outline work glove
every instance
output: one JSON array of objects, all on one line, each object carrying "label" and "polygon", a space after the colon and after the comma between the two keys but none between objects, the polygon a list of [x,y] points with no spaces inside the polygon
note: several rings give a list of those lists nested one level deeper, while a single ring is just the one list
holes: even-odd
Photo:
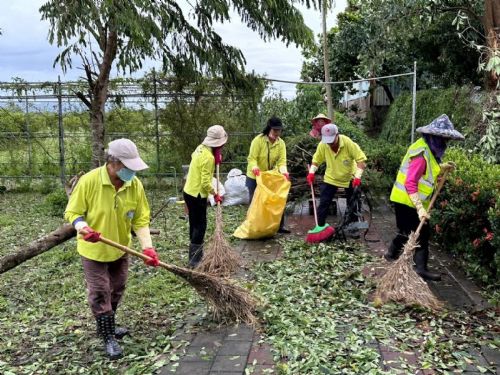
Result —
[{"label": "work glove", "polygon": [[214,148],[214,153],[215,165],[220,165],[222,162],[222,147],[216,147],[218,148]]},{"label": "work glove", "polygon": [[256,177],[260,175],[260,169],[258,167],[254,167],[252,170],[252,172]]},{"label": "work glove", "polygon": [[150,266],[157,267],[159,264],[160,263],[158,255],[155,249],[151,247],[152,248],[149,248],[143,249],[143,254],[149,257],[151,259],[147,260],[143,260],[145,264]]},{"label": "work glove", "polygon": [[424,218],[428,220],[430,219],[430,215],[427,211],[423,206],[422,202],[417,191],[417,193],[408,194],[411,200],[415,206],[420,221],[422,221]]},{"label": "work glove", "polygon": [[444,174],[446,171],[451,172],[456,169],[456,163],[450,161],[448,162],[447,162],[440,164],[441,174]]},{"label": "work glove", "polygon": [[288,172],[286,172],[282,173],[282,174],[287,181],[290,181],[290,176]]},{"label": "work glove", "polygon": [[308,184],[311,185],[314,183],[315,179],[315,173],[308,173],[307,177],[306,178]]},{"label": "work glove", "polygon": [[359,187],[361,184],[361,179],[359,178],[354,178],[352,181],[352,187]]},{"label": "work glove", "polygon": [[223,197],[218,194],[215,194],[214,196],[214,200],[216,204],[222,203],[223,201]]},{"label": "work glove", "polygon": [[91,227],[87,226],[86,226],[81,229],[82,233],[83,239],[88,242],[95,243],[99,241],[102,234],[94,230]]}]

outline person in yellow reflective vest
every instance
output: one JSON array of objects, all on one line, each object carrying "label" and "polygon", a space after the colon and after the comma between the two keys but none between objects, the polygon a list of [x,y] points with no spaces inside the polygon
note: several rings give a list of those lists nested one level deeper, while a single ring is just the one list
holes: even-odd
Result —
[{"label": "person in yellow reflective vest", "polygon": [[[263,131],[252,140],[248,157],[246,180],[245,184],[249,191],[249,202],[251,203],[257,186],[256,177],[262,172],[276,169],[290,182],[290,177],[287,168],[286,145],[282,138],[280,137],[283,129],[283,125],[281,119],[277,117],[271,117],[268,121]],[[288,234],[290,231],[284,227],[285,215],[283,214],[278,231],[278,233]]]},{"label": "person in yellow reflective vest", "polygon": [[[387,261],[394,261],[399,257],[410,233],[416,230],[421,220],[431,218],[427,210],[434,190],[437,184],[438,176],[447,169],[453,169],[455,165],[451,162],[440,164],[449,140],[463,140],[464,136],[456,130],[447,116],[443,114],[432,121],[429,125],[417,128],[416,131],[422,134],[422,137],[411,145],[403,159],[390,195],[390,200],[394,202],[396,221],[398,232],[384,256]],[[415,250],[414,259],[417,273],[425,280],[439,281],[442,277],[436,273],[430,272],[427,267],[429,254],[428,246],[430,233],[430,228],[427,220],[421,231],[418,241],[420,246]]]},{"label": "person in yellow reflective vest", "polygon": [[129,259],[125,253],[100,241],[101,233],[105,237],[126,246],[131,246],[131,230],[135,232],[145,255],[150,258],[145,264],[158,267],[159,260],[151,239],[149,227],[150,217],[150,210],[142,183],[134,174],[149,167],[140,157],[135,144],[127,139],[118,139],[109,143],[106,158],[106,164],[89,172],[81,177],[70,196],[65,212],[65,219],[72,223],[79,234],[77,241],[77,250],[81,256],[87,289],[88,302],[97,324],[97,333],[104,340],[106,354],[112,359],[120,358],[123,352],[116,340],[129,333],[124,327],[115,327],[115,314],[124,293],[127,279]]},{"label": "person in yellow reflective vest", "polygon": [[366,166],[366,156],[359,146],[347,136],[339,134],[338,127],[334,124],[326,124],[321,129],[321,141],[318,145],[306,178],[309,185],[313,185],[315,178],[315,172],[322,163],[326,162],[326,169],[323,182],[320,187],[320,203],[318,209],[318,226],[324,226],[325,225],[330,205],[339,187],[346,188],[347,201],[349,201],[355,188],[361,186],[361,178]]},{"label": "person in yellow reflective vest", "polygon": [[222,161],[222,154],[221,152],[223,145],[227,142],[228,136],[222,125],[215,125],[208,128],[206,137],[191,155],[191,161],[183,190],[183,195],[188,211],[190,244],[189,249],[189,267],[194,268],[201,261],[203,254],[203,246],[207,223],[207,199],[210,194],[214,195],[215,202],[218,203],[222,202],[222,197],[215,192],[212,186],[212,181],[215,165],[220,165]]}]

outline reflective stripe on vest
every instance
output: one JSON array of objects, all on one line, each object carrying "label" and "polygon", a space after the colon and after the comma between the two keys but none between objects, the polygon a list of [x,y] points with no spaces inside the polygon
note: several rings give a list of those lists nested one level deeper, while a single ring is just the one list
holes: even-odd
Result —
[{"label": "reflective stripe on vest", "polygon": [[433,192],[436,178],[439,175],[440,169],[439,165],[425,142],[422,138],[410,146],[402,162],[395,182],[391,193],[390,200],[399,203],[414,207],[414,205],[411,201],[404,185],[406,178],[411,158],[420,154],[423,156],[427,164],[425,174],[418,180],[418,192],[423,204],[426,209],[429,205],[431,196]]}]

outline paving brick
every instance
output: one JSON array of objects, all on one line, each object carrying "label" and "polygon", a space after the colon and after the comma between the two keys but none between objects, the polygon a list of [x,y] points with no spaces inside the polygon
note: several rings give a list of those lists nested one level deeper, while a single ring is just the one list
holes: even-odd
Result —
[{"label": "paving brick", "polygon": [[252,328],[247,326],[241,325],[240,326],[231,328],[227,330],[227,335],[224,340],[248,341],[252,341],[253,340],[254,332]]},{"label": "paving brick", "polygon": [[219,350],[217,354],[220,355],[228,355],[233,356],[235,355],[248,356],[252,345],[252,341],[242,341],[230,340],[224,342],[222,346]]},{"label": "paving brick", "polygon": [[182,361],[189,362],[196,362],[211,361],[214,359],[219,349],[214,347],[210,348],[200,347],[194,346],[190,346],[187,351],[186,354],[182,357]]},{"label": "paving brick", "polygon": [[171,374],[180,375],[208,375],[211,366],[211,362],[185,362],[181,361],[178,366],[175,370],[175,372],[173,372],[169,369],[167,367],[163,369],[160,373],[160,375],[173,375]]},{"label": "paving brick", "polygon": [[482,346],[481,348],[481,352],[483,356],[490,365],[500,365],[500,350],[496,349],[492,349],[486,346]]},{"label": "paving brick", "polygon": [[223,337],[225,337],[221,334],[199,333],[194,337],[194,338],[190,346],[202,347],[211,348],[218,347],[222,346]]},{"label": "paving brick", "polygon": [[274,362],[270,346],[264,343],[265,344],[258,344],[253,346],[249,354],[248,359],[248,363],[251,364],[261,365],[274,365]]},{"label": "paving brick", "polygon": [[217,371],[221,372],[222,371],[232,372],[236,371],[240,371],[240,369],[243,373],[247,362],[247,356],[221,356],[217,355],[213,363],[211,370],[212,372]]}]

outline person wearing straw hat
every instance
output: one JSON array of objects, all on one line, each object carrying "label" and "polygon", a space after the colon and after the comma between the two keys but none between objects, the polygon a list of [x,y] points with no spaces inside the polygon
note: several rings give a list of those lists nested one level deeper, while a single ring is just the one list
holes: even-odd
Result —
[{"label": "person wearing straw hat", "polygon": [[159,258],[152,244],[149,227],[150,217],[150,210],[142,183],[136,176],[136,172],[149,168],[140,157],[136,146],[131,140],[123,138],[110,142],[106,154],[106,164],[89,172],[81,177],[70,197],[65,212],[65,219],[72,223],[79,234],[77,241],[77,250],[81,256],[87,289],[88,302],[97,324],[97,333],[104,340],[106,354],[112,359],[120,358],[123,352],[116,339],[122,337],[128,333],[126,329],[115,326],[115,314],[124,293],[127,279],[129,259],[125,253],[100,241],[101,233],[105,237],[128,247],[131,241],[131,230],[135,232],[145,255],[150,258],[145,264],[158,267]]},{"label": "person wearing straw hat", "polygon": [[332,120],[322,113],[319,113],[318,115],[311,120],[311,130],[309,133],[312,137],[317,139],[321,139],[321,129],[324,125],[329,124],[333,121],[330,121]]},{"label": "person wearing straw hat", "polygon": [[[416,131],[422,134],[422,138],[413,143],[409,148],[403,159],[390,195],[390,200],[394,202],[396,221],[398,232],[384,256],[387,261],[394,261],[399,257],[410,233],[416,230],[421,220],[431,218],[427,210],[440,173],[454,168],[454,164],[450,162],[440,164],[449,140],[463,140],[464,136],[456,130],[447,115],[443,114],[432,121],[429,125],[417,128]],[[430,228],[427,220],[421,231],[419,237],[419,247],[415,250],[414,259],[417,273],[425,280],[439,281],[442,277],[438,274],[430,272],[427,267],[429,254],[428,244],[430,233]]]},{"label": "person wearing straw hat", "polygon": [[[247,167],[246,180],[245,184],[249,192],[249,201],[251,204],[257,185],[256,178],[262,172],[276,169],[290,182],[290,177],[287,168],[286,145],[281,136],[283,128],[282,120],[274,116],[268,120],[266,125],[261,134],[257,135],[252,141],[247,159],[248,162]],[[285,214],[283,214],[278,231],[278,233],[288,234],[290,231],[284,228]]]},{"label": "person wearing straw hat", "polygon": [[222,147],[228,141],[228,136],[222,125],[213,125],[207,129],[207,134],[203,141],[194,151],[191,156],[191,160],[183,191],[184,199],[188,209],[190,246],[189,247],[189,267],[194,268],[201,261],[203,254],[203,246],[207,223],[207,201],[209,195],[214,195],[214,199],[216,203],[222,202],[222,197],[217,194],[212,187],[212,179],[216,164],[220,165],[222,161]]},{"label": "person wearing straw hat", "polygon": [[326,162],[326,169],[323,182],[320,188],[320,203],[318,209],[318,226],[324,226],[325,225],[330,205],[339,187],[345,188],[347,201],[349,201],[355,188],[361,186],[361,178],[366,166],[366,156],[357,143],[353,141],[347,136],[339,134],[338,127],[334,124],[326,124],[321,129],[321,141],[318,145],[306,178],[309,185],[313,185],[315,178],[315,173],[322,163]]}]

